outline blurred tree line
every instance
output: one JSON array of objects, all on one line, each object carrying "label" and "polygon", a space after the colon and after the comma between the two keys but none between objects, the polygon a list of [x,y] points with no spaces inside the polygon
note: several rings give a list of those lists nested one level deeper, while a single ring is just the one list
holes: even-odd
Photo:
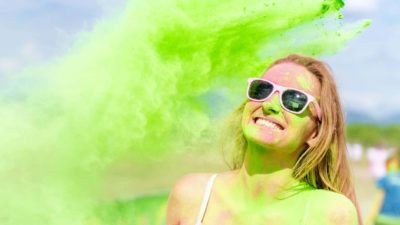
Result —
[{"label": "blurred tree line", "polygon": [[364,147],[368,147],[382,144],[384,145],[400,148],[400,124],[379,125],[375,124],[348,124],[346,128],[347,136],[347,141],[350,143],[361,143]]}]

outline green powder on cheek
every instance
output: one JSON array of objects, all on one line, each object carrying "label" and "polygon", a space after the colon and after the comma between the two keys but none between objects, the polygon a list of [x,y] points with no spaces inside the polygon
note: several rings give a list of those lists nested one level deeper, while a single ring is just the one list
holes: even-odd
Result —
[{"label": "green powder on cheek", "polygon": [[305,128],[306,120],[310,120],[306,117],[305,117],[298,115],[292,114],[291,117],[290,124],[288,124],[288,129],[292,131],[293,132],[289,134],[292,136],[287,136],[287,139],[292,140],[292,141],[288,147],[288,149],[295,150],[302,146],[302,145],[306,143],[301,143],[307,139],[308,138],[303,135],[307,135],[305,132],[306,126]]},{"label": "green powder on cheek", "polygon": [[[122,14],[110,19],[99,22],[91,32],[81,34],[76,43],[65,55],[51,62],[8,77],[0,94],[0,147],[2,154],[0,161],[0,178],[5,181],[0,196],[2,206],[0,223],[4,225],[19,224],[85,224],[86,219],[93,217],[92,212],[100,198],[105,172],[113,163],[129,154],[139,162],[144,162],[167,155],[172,155],[201,141],[212,128],[210,121],[219,120],[209,112],[217,104],[204,97],[211,91],[222,87],[229,91],[221,101],[225,103],[224,111],[229,112],[235,103],[243,100],[247,76],[261,73],[272,60],[293,52],[315,56],[335,53],[366,26],[367,22],[345,25],[339,20],[340,1],[293,1],[289,0],[275,1],[207,1],[193,0],[189,1],[167,0],[134,1],[130,0]],[[20,87],[19,83],[29,83],[29,87]]]}]

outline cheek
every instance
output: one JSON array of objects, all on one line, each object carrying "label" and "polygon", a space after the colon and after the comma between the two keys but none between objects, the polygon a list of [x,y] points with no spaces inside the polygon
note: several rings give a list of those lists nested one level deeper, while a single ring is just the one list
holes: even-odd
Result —
[{"label": "cheek", "polygon": [[243,127],[243,132],[245,137],[247,141],[251,142],[262,143],[273,143],[278,141],[279,139],[279,135],[275,132],[271,130],[265,129],[253,124],[251,124]]},{"label": "cheek", "polygon": [[317,118],[318,116],[317,110],[314,104],[312,103],[311,102],[307,110],[305,111],[314,117]]},{"label": "cheek", "polygon": [[247,102],[243,110],[242,116],[242,120],[241,122],[243,130],[249,122],[251,122],[252,115],[255,110],[257,109],[257,104],[259,103],[251,102]]},{"label": "cheek", "polygon": [[291,132],[288,132],[288,138],[291,140],[296,140],[291,144],[299,146],[305,143],[308,139],[314,130],[314,125],[312,121],[310,119],[306,118],[292,118],[291,123],[291,128],[290,126]]},{"label": "cheek", "polygon": [[298,137],[305,135],[307,135],[312,127],[312,121],[308,118],[307,117],[303,118],[295,116],[292,116],[290,119],[291,129],[295,131],[296,132],[291,132],[293,133],[296,135],[302,134]]}]

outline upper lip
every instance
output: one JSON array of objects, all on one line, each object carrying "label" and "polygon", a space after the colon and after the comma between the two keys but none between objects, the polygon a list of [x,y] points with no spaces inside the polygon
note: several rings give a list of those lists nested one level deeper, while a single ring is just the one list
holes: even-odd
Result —
[{"label": "upper lip", "polygon": [[260,118],[268,121],[278,125],[280,128],[285,129],[286,127],[283,122],[282,122],[277,119],[271,117],[267,117],[257,116],[253,118],[254,122],[256,122],[256,120]]}]

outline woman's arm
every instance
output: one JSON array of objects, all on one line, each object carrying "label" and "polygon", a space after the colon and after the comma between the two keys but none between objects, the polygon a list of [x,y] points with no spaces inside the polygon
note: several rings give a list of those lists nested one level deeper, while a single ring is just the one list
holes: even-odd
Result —
[{"label": "woman's arm", "polygon": [[180,218],[179,211],[180,213],[179,206],[179,200],[176,195],[177,194],[172,192],[169,197],[167,208],[166,219],[166,225],[179,225],[180,223]]},{"label": "woman's arm", "polygon": [[166,225],[180,225],[181,214],[180,216],[180,214],[182,210],[181,209],[183,201],[182,198],[182,186],[184,185],[182,177],[174,186],[170,193],[167,206],[166,219]]},{"label": "woman's arm", "polygon": [[323,225],[359,225],[358,216],[356,208],[352,202],[345,196],[341,194],[330,191],[324,190],[316,190],[313,195],[312,206],[313,212],[310,212],[310,219],[307,219],[311,222],[308,224]]}]

